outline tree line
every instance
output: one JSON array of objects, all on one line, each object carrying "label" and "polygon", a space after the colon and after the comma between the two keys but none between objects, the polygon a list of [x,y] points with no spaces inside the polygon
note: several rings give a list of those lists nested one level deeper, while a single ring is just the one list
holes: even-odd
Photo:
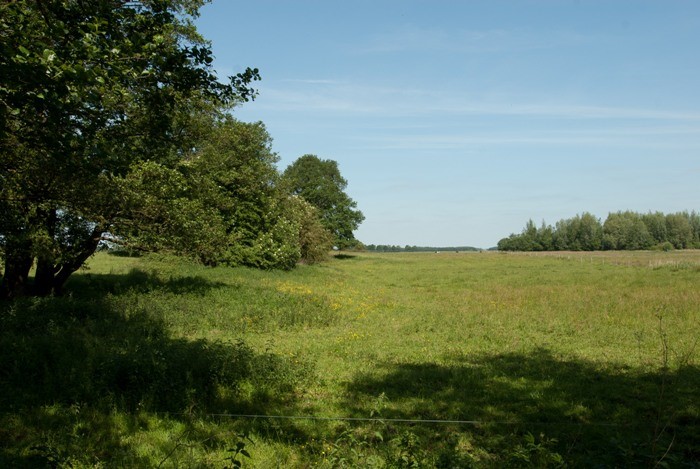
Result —
[{"label": "tree line", "polygon": [[369,244],[364,246],[364,249],[370,252],[453,252],[468,251],[472,252],[482,250],[478,248],[469,246],[443,247],[435,247],[425,246],[407,245],[403,246],[395,245]]},{"label": "tree line", "polygon": [[356,243],[353,233],[364,217],[344,191],[347,181],[342,178],[336,162],[306,154],[280,174],[276,166],[278,159],[264,124],[239,122],[230,114],[236,107],[256,97],[260,71],[250,67],[223,82],[214,74],[211,47],[193,25],[203,0],[174,0],[146,1],[96,0],[91,2],[19,0],[0,5],[0,255],[3,267],[0,297],[58,294],[66,281],[104,242],[134,251],[168,251],[194,258],[205,264],[243,265],[264,268],[292,268],[299,261],[314,262],[322,259],[333,245],[342,248]]},{"label": "tree line", "polygon": [[561,251],[634,250],[661,249],[665,250],[678,249],[700,248],[700,214],[694,211],[665,214],[660,212],[639,213],[630,211],[618,211],[608,215],[604,222],[590,213],[585,212],[572,218],[559,220],[554,226],[543,223],[539,227],[530,219],[520,234],[513,234],[498,241],[498,249],[504,251]]}]

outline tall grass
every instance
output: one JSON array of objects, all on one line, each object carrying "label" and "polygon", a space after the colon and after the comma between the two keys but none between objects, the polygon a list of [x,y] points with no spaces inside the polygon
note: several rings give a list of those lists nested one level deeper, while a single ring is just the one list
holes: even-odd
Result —
[{"label": "tall grass", "polygon": [[[249,467],[461,467],[694,465],[700,461],[700,428],[698,346],[700,310],[700,252],[502,254],[496,253],[404,253],[343,255],[317,266],[301,266],[292,272],[265,272],[247,269],[206,268],[165,256],[134,258],[99,255],[68,284],[66,297],[0,304],[0,405],[0,465],[112,466],[223,467],[242,441],[252,458],[238,458]],[[234,417],[240,415],[317,416],[322,420]],[[331,420],[330,416],[366,420]],[[424,423],[407,420],[453,421]]]}]

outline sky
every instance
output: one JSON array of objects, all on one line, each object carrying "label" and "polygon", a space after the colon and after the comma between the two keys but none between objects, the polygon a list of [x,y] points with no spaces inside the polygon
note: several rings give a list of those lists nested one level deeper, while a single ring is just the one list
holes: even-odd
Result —
[{"label": "sky", "polygon": [[675,212],[700,209],[700,1],[592,0],[487,0],[256,1],[217,0],[203,8],[196,24],[203,36],[212,42],[215,68],[222,79],[252,66],[260,69],[259,98],[234,109],[233,115],[244,122],[264,121],[279,159],[280,172],[305,153],[337,161],[349,194],[366,218],[354,235],[366,244],[493,247],[502,238],[521,231],[529,219],[550,224],[587,211],[602,219],[619,210]]}]

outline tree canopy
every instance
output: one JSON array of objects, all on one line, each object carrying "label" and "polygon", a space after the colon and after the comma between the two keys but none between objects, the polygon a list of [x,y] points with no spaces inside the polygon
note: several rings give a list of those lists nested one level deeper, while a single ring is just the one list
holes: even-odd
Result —
[{"label": "tree canopy", "polygon": [[666,215],[660,212],[641,214],[629,211],[610,213],[604,222],[587,212],[569,219],[562,219],[553,227],[544,223],[538,228],[531,219],[520,234],[513,234],[499,241],[497,249],[507,251],[557,251],[561,250],[584,251],[607,250],[641,250],[654,248],[671,249],[700,248],[700,214],[694,212],[681,212]]},{"label": "tree canopy", "polygon": [[292,195],[299,196],[318,209],[323,226],[333,234],[335,246],[341,249],[354,246],[358,243],[353,233],[364,219],[364,215],[357,208],[357,204],[346,193],[347,181],[341,175],[337,162],[332,160],[324,160],[314,155],[308,154],[299,158],[286,169],[282,176],[284,188]]},{"label": "tree canopy", "polygon": [[[185,204],[188,188],[172,170],[192,149],[199,108],[224,107],[253,98],[256,91],[249,85],[259,77],[257,69],[248,69],[222,84],[211,69],[212,57],[209,45],[198,35],[192,23],[203,0],[172,0],[129,2],[121,0],[69,1],[19,0],[0,4],[0,131],[0,208],[3,214],[0,229],[4,268],[0,296],[13,296],[26,291],[29,268],[36,262],[34,293],[46,294],[60,290],[64,282],[95,250],[104,232],[118,232],[117,223],[148,215],[131,209],[150,207],[153,200],[169,199],[173,204],[161,216],[199,213],[203,207],[195,203]],[[133,192],[139,181],[152,192],[141,195],[141,204],[135,203]],[[170,220],[162,226],[183,229],[183,221]],[[199,223],[206,227],[207,212]],[[171,184],[148,184],[149,180]]]}]

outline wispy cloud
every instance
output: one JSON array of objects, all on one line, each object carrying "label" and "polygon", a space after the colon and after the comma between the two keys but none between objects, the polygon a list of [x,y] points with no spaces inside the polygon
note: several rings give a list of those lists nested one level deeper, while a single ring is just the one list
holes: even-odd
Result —
[{"label": "wispy cloud", "polygon": [[610,39],[597,35],[584,35],[580,33],[553,30],[532,32],[524,29],[518,30],[493,29],[483,30],[469,30],[465,29],[448,31],[436,28],[425,28],[410,24],[404,24],[389,31],[371,36],[364,42],[350,50],[357,54],[387,54],[408,52],[415,53],[432,53],[436,52],[456,54],[465,53],[492,53],[506,51],[520,51],[577,46]]},{"label": "wispy cloud", "polygon": [[435,110],[460,114],[481,114],[565,118],[580,119],[650,119],[673,120],[700,120],[700,113],[694,112],[658,109],[631,108],[573,104],[538,104],[518,103],[512,104],[500,102],[501,103],[466,104],[462,105],[458,104],[437,107]]},{"label": "wispy cloud", "polygon": [[506,131],[499,134],[483,134],[465,132],[461,134],[456,133],[448,134],[397,135],[374,138],[357,138],[356,150],[433,151],[456,150],[473,152],[475,147],[514,146],[520,147],[527,146],[551,146],[576,147],[589,146],[655,148],[674,149],[700,149],[700,141],[690,142],[671,139],[646,139],[640,138],[650,134],[641,131],[637,133],[623,133],[615,134],[594,131],[577,133],[545,133],[534,131],[523,134]]},{"label": "wispy cloud", "polygon": [[337,80],[330,79],[284,79],[280,82],[295,83],[311,85],[341,85],[345,83]]},{"label": "wispy cloud", "polygon": [[455,116],[510,116],[576,119],[619,119],[700,121],[700,112],[670,109],[655,109],[596,105],[561,102],[546,102],[540,103],[523,101],[516,97],[511,100],[504,98],[494,101],[475,101],[467,97],[456,95],[448,89],[443,92],[432,89],[423,89],[353,84],[348,81],[325,79],[291,79],[261,86],[261,95],[256,106],[278,112],[286,112],[359,114],[377,117],[399,117],[441,115],[449,114]]}]

